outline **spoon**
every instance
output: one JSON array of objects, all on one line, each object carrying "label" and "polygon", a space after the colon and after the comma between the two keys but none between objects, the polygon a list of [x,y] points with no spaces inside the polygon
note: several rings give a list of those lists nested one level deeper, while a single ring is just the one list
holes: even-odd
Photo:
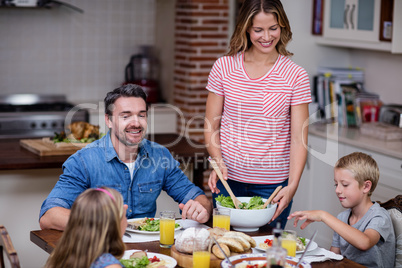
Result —
[{"label": "spoon", "polygon": [[267,200],[264,204],[262,209],[265,209],[266,208],[268,204],[270,204],[272,200],[277,194],[281,189],[282,187],[280,184],[280,187],[279,185]]},{"label": "spoon", "polygon": [[222,183],[232,199],[236,209],[239,209],[239,204],[241,204],[241,201],[236,198],[227,182],[223,178],[223,176],[218,166],[214,160],[210,157],[208,159],[216,173]]}]

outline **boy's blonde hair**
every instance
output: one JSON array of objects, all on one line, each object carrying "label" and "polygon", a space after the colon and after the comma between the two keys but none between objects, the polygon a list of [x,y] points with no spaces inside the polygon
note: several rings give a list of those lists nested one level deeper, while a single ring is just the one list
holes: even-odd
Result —
[{"label": "boy's blonde hair", "polygon": [[335,168],[342,169],[346,169],[353,173],[355,179],[359,184],[360,187],[362,187],[365,181],[369,180],[372,184],[371,188],[367,196],[371,196],[375,189],[379,179],[379,169],[377,164],[375,160],[370,156],[364,153],[360,152],[354,152],[339,159],[335,165]]}]

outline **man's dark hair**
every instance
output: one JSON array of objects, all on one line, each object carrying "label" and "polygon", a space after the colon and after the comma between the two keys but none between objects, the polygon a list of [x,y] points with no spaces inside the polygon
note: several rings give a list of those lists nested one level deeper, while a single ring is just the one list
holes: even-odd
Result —
[{"label": "man's dark hair", "polygon": [[123,97],[134,97],[141,98],[145,101],[146,105],[146,109],[148,112],[148,104],[146,100],[147,96],[141,86],[133,84],[127,84],[117,88],[110,92],[108,92],[104,100],[105,110],[105,114],[109,115],[107,116],[112,116],[112,109],[111,111],[112,106],[111,106],[118,98]]}]

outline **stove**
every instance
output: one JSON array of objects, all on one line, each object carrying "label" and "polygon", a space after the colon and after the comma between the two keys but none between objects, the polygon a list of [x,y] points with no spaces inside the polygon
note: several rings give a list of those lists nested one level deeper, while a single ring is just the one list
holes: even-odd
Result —
[{"label": "stove", "polygon": [[0,139],[13,138],[24,138],[47,137],[54,136],[55,132],[65,131],[65,126],[68,126],[71,122],[80,121],[88,122],[89,118],[89,114],[87,110],[81,109],[73,109],[75,106],[67,101],[66,96],[62,95],[19,94],[12,94],[8,95],[0,95]]}]

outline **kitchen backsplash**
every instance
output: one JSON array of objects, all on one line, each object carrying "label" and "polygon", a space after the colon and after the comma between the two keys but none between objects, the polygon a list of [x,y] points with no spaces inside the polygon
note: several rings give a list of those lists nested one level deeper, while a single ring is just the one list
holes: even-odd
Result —
[{"label": "kitchen backsplash", "polygon": [[131,55],[137,53],[139,45],[154,45],[155,39],[155,0],[64,0],[67,2],[84,10],[83,14],[62,6],[50,9],[0,8],[0,94],[19,93],[66,94],[71,101],[78,102],[83,101],[102,100],[107,92],[124,82],[124,69],[129,60]]}]

